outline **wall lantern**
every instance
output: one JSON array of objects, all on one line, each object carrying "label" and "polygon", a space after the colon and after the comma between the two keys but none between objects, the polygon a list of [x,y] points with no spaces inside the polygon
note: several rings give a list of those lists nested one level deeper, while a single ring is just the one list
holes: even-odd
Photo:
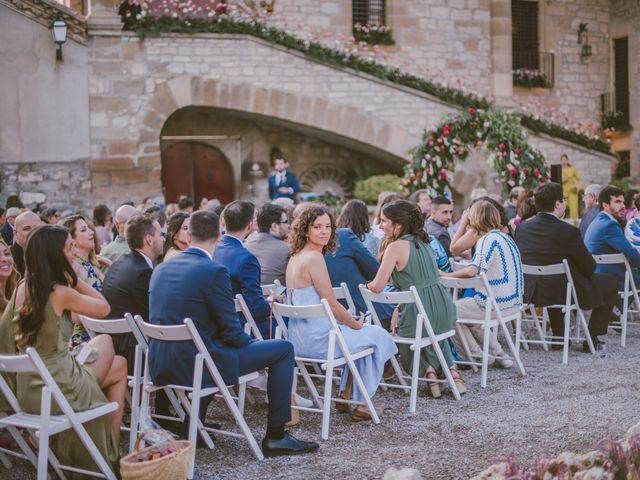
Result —
[{"label": "wall lantern", "polygon": [[68,28],[67,24],[63,19],[57,19],[52,22],[50,28],[52,35],[53,41],[57,44],[58,48],[56,51],[56,61],[62,61],[62,44],[66,42],[67,38],[67,34]]},{"label": "wall lantern", "polygon": [[592,54],[592,48],[588,40],[588,23],[580,23],[578,31],[578,44],[584,44],[581,49],[581,58],[589,58]]}]

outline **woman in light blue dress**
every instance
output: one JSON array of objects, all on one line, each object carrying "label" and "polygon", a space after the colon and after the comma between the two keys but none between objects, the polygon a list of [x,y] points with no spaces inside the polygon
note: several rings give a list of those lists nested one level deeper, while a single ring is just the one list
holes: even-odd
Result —
[{"label": "woman in light blue dress", "polygon": [[[381,327],[365,324],[363,316],[356,319],[335,299],[324,258],[324,254],[334,249],[336,241],[336,226],[328,209],[323,206],[310,206],[301,212],[292,225],[290,237],[292,255],[286,273],[289,302],[294,305],[304,305],[319,304],[322,298],[327,300],[336,319],[350,352],[355,353],[368,348],[374,348],[374,354],[357,360],[355,364],[370,397],[374,395],[381,380],[386,361],[398,352],[391,336]],[[290,319],[288,327],[289,339],[292,343],[298,356],[321,358],[327,356],[330,327],[329,318]],[[343,375],[340,389],[342,398],[349,399],[352,395],[355,402],[364,402],[363,395],[357,388],[352,390],[352,376],[345,371]],[[359,405],[350,413],[353,421],[369,420],[372,416],[366,407]],[[341,411],[349,412],[349,404],[338,404],[336,408]],[[337,346],[335,357],[343,356],[338,345]]]}]

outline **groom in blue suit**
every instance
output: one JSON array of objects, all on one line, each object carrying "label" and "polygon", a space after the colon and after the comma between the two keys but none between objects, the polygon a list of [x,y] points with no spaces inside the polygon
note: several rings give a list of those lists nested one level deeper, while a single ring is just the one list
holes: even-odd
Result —
[{"label": "groom in blue suit", "polygon": [[[631,265],[636,283],[640,280],[639,270],[640,266],[640,254],[626,238],[620,222],[623,217],[625,207],[624,202],[624,191],[614,186],[607,186],[601,190],[598,200],[601,211],[589,226],[585,234],[585,243],[591,254],[609,254],[622,253]],[[626,268],[621,263],[612,265],[597,265],[596,272],[608,273],[617,276],[621,290]]]},{"label": "groom in blue suit", "polygon": [[[261,446],[266,456],[301,454],[318,450],[318,443],[300,441],[284,431],[284,424],[291,419],[291,396],[294,362],[294,348],[288,341],[276,340],[255,342],[243,331],[235,310],[229,274],[226,268],[212,261],[212,254],[219,239],[219,219],[215,213],[201,209],[190,217],[189,231],[191,238],[191,246],[177,257],[159,266],[153,271],[149,288],[150,322],[159,325],[182,325],[185,317],[191,318],[227,386],[237,384],[240,376],[265,368],[269,369],[267,392],[269,400],[267,431]],[[189,386],[193,380],[193,370],[197,351],[193,342],[165,342],[151,339],[149,347],[149,369],[156,385],[176,384]],[[203,374],[203,387],[215,386],[211,376],[207,370]],[[200,416],[203,422],[211,397],[203,398]]]},{"label": "groom in blue suit", "polygon": [[286,160],[283,158],[276,158],[274,161],[274,166],[275,172],[268,178],[269,196],[272,200],[279,198],[288,198],[294,202],[294,195],[300,191],[300,187],[295,174],[286,171]]}]

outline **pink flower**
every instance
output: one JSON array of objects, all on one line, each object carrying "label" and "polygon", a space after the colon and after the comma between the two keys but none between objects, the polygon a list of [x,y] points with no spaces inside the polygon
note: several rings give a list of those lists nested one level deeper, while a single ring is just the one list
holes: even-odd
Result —
[{"label": "pink flower", "polygon": [[473,107],[469,107],[468,111],[470,114],[474,114],[475,113],[475,109]]},{"label": "pink flower", "polygon": [[535,168],[533,171],[533,173],[535,177],[539,177],[540,176],[540,172],[539,169]]},{"label": "pink flower", "polygon": [[497,146],[501,149],[504,149],[505,148],[505,144],[503,143],[501,143]]}]

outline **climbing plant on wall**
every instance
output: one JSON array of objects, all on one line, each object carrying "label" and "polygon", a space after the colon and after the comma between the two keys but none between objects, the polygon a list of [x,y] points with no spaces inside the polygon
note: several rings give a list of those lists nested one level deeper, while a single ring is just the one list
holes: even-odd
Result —
[{"label": "climbing plant on wall", "polygon": [[442,194],[451,188],[451,179],[457,162],[465,160],[472,148],[481,148],[486,151],[489,165],[496,169],[504,192],[509,192],[515,185],[533,189],[540,183],[548,180],[549,174],[543,155],[529,144],[526,133],[518,117],[502,109],[490,108],[485,109],[469,107],[466,112],[448,117],[435,128],[424,132],[421,144],[416,147],[412,153],[412,157],[404,168],[404,176],[401,181],[404,194],[408,195],[418,189],[427,189],[433,194]]}]

